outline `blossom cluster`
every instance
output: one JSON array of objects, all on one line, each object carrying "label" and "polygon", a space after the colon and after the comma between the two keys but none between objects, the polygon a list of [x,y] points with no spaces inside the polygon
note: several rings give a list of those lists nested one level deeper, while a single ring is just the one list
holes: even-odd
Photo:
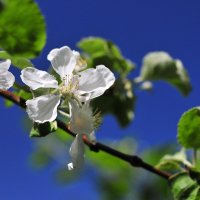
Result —
[{"label": "blossom cluster", "polygon": [[[33,95],[33,99],[27,100],[26,103],[26,108],[29,118],[35,122],[40,123],[51,122],[55,120],[58,116],[59,111],[62,111],[62,107],[66,107],[68,111],[69,124],[70,130],[76,134],[75,140],[73,142],[70,149],[70,155],[73,161],[67,165],[69,170],[80,167],[83,163],[84,159],[84,146],[82,137],[84,133],[89,138],[94,136],[94,132],[99,124],[99,116],[94,114],[90,106],[90,100],[100,96],[109,88],[113,85],[115,79],[114,75],[108,68],[103,65],[99,65],[94,68],[87,68],[86,63],[80,56],[79,52],[72,50],[67,46],[63,47],[54,49],[48,54],[47,59],[50,61],[53,68],[58,77],[57,79],[52,75],[45,71],[40,70],[33,67],[27,67],[21,71],[21,79],[30,89]],[[7,90],[13,85],[15,79],[11,72],[8,71],[11,61],[7,60],[0,63],[0,89]],[[41,91],[43,92],[36,92]]]}]

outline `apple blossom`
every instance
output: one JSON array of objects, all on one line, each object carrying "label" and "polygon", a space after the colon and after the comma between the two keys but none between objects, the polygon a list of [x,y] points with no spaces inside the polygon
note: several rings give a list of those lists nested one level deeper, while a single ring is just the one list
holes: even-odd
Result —
[{"label": "apple blossom", "polygon": [[[103,94],[108,88],[112,86],[115,80],[114,74],[106,67],[103,65],[98,65],[96,69],[92,68],[76,73],[73,72],[78,63],[79,56],[67,46],[65,46],[59,49],[54,49],[48,54],[47,58],[51,63],[53,68],[60,76],[62,83],[58,86],[58,82],[55,77],[46,72],[32,67],[28,67],[22,70],[21,74],[21,78],[24,83],[29,86],[32,90],[36,90],[40,88],[53,88],[56,90],[54,92],[47,95],[46,94],[32,99],[26,102],[27,108],[27,112],[30,118],[34,121],[39,123],[43,123],[49,121],[53,121],[57,118],[57,113],[56,111],[61,101],[64,100],[73,98],[81,102],[84,102],[97,97]],[[47,104],[52,106],[43,106]]]},{"label": "apple blossom", "polygon": [[2,61],[0,63],[0,89],[4,90],[8,90],[9,88],[13,86],[15,79],[14,75],[10,72],[8,71],[11,64],[11,60],[7,59],[8,60]]},{"label": "apple blossom", "polygon": [[92,110],[89,106],[89,101],[103,94],[108,88],[112,86],[115,80],[114,74],[109,69],[103,65],[98,65],[95,69],[93,68],[82,70],[86,65],[81,58],[79,53],[70,49],[69,47],[66,46],[54,49],[49,53],[47,57],[56,73],[60,75],[61,82],[60,86],[55,77],[44,71],[32,67],[28,67],[22,70],[21,75],[22,81],[32,89],[30,90],[36,90],[40,88],[49,88],[45,94],[26,101],[27,113],[32,120],[39,123],[43,123],[48,121],[51,122],[55,120],[57,116],[57,109],[60,104],[69,106],[70,126],[71,131],[77,134],[75,139],[72,144],[69,152],[72,160],[72,162],[68,164],[68,169],[71,170],[80,167],[84,161],[84,146],[82,138],[84,133],[89,138],[95,138],[94,131],[99,126],[101,121],[99,115],[99,113],[93,114]]}]

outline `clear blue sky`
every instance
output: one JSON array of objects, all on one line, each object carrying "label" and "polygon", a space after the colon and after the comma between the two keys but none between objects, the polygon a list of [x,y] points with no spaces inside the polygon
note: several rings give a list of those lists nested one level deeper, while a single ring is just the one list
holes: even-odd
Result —
[{"label": "clear blue sky", "polygon": [[[48,33],[47,44],[40,58],[35,62],[38,67],[48,68],[49,63],[46,59],[46,55],[51,49],[67,45],[75,49],[75,45],[82,37],[91,36],[100,36],[111,40],[119,46],[124,56],[132,60],[138,65],[138,69],[130,77],[134,77],[138,75],[142,58],[148,51],[163,50],[168,52],[175,58],[180,58],[190,74],[193,90],[189,97],[185,98],[180,95],[174,88],[164,83],[156,83],[152,93],[144,92],[138,92],[138,99],[136,107],[136,117],[133,123],[125,129],[121,130],[115,120],[110,117],[106,117],[99,133],[107,138],[120,138],[126,135],[131,135],[138,139],[138,145],[142,147],[149,147],[156,144],[175,141],[176,137],[176,125],[181,114],[185,111],[193,106],[200,105],[200,11],[200,2],[197,0],[192,1],[172,0],[164,1],[154,0],[150,1],[146,0],[120,0],[116,1],[112,0],[77,0],[71,1],[61,0],[53,1],[37,0],[47,22],[47,31]],[[32,170],[27,161],[33,146],[31,141],[22,126],[22,118],[24,115],[24,111],[17,107],[6,109],[4,108],[2,98],[0,98],[1,128],[0,153],[1,162],[0,169],[0,199],[5,200],[30,200],[34,199],[41,200],[45,199],[52,200],[64,200],[70,198],[74,200],[79,199],[79,193],[84,186],[84,194],[87,200],[94,200],[99,199],[97,195],[96,190],[90,178],[85,178],[71,185],[61,186],[56,185],[52,177],[52,169],[37,171]]]}]

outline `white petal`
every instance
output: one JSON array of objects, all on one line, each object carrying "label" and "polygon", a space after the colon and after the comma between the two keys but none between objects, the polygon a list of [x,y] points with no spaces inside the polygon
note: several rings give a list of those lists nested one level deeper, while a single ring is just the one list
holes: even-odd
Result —
[{"label": "white petal", "polygon": [[10,72],[8,71],[4,71],[6,72],[0,72],[0,89],[6,90],[10,88],[12,86],[13,86],[15,79],[14,75]]},{"label": "white petal", "polygon": [[48,121],[50,122],[55,120],[57,116],[57,108],[60,103],[60,96],[58,95],[45,95],[29,100],[26,101],[27,109],[26,109],[29,116],[32,120],[39,123],[43,123]]},{"label": "white petal", "polygon": [[59,49],[58,48],[54,49],[48,54],[47,58],[51,63],[54,69],[61,77],[62,78],[66,76],[67,75],[72,74],[72,72],[74,69],[76,65],[76,56],[75,56],[70,48],[66,46],[63,47]]},{"label": "white petal", "polygon": [[70,112],[71,117],[70,124],[70,130],[75,133],[78,134],[90,134],[94,129],[93,123],[94,123],[92,110],[91,109],[88,105],[84,105],[80,108],[76,102],[74,101],[70,101]]},{"label": "white petal", "polygon": [[74,55],[76,58],[77,61],[80,57],[80,53],[77,51],[74,50],[72,51]]},{"label": "white petal", "polygon": [[77,73],[80,71],[85,70],[83,69],[87,67],[87,63],[86,60],[82,59],[79,52],[78,52],[74,50],[73,49],[73,53],[76,58],[76,65],[74,69],[74,72]]},{"label": "white petal", "polygon": [[82,139],[82,135],[81,134],[77,134],[72,144],[71,145],[69,153],[71,157],[72,161],[72,162],[68,164],[68,168],[69,170],[76,169],[77,169],[83,166],[84,160],[84,144]]},{"label": "white petal", "polygon": [[8,60],[2,61],[0,63],[0,73],[7,71],[8,71],[9,68],[11,64],[11,60],[10,59],[6,59]]},{"label": "white petal", "polygon": [[58,88],[58,83],[54,77],[48,73],[44,71],[36,69],[36,68],[31,67],[27,67],[21,71],[21,76],[20,76],[23,82],[27,85],[33,90],[35,90],[39,88]]},{"label": "white petal", "polygon": [[100,65],[96,67],[96,69],[91,68],[86,70],[82,72],[80,72],[79,85],[79,87],[77,93],[80,95],[84,95],[89,96],[89,99],[92,99],[101,95],[110,87],[112,86],[115,80],[114,74],[106,67],[104,65]]}]

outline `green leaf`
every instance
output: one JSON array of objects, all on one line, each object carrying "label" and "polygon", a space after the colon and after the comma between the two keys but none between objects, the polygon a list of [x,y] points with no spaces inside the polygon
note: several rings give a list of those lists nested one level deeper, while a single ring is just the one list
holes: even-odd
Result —
[{"label": "green leaf", "polygon": [[192,89],[188,75],[181,61],[177,59],[174,60],[168,53],[164,52],[160,51],[162,52],[153,52],[149,53],[144,57],[143,62],[143,67],[142,65],[140,76],[141,76],[143,80],[151,80],[149,81],[156,80],[164,80],[166,81],[177,88],[184,95],[188,95]]},{"label": "green leaf", "polygon": [[108,48],[107,42],[103,38],[93,37],[86,37],[88,38],[84,38],[77,44],[80,49],[81,49],[88,54],[93,55],[101,53],[104,53],[109,51]]},{"label": "green leaf", "polygon": [[187,157],[184,149],[180,150],[182,151],[176,153],[173,155],[168,154],[163,156],[157,165],[157,168],[164,170],[180,170],[182,165],[183,167],[184,165],[192,167],[190,166],[192,166],[190,162],[188,160],[187,162]]},{"label": "green leaf", "polygon": [[200,188],[196,182],[192,180],[186,172],[182,172],[182,173],[177,174],[171,177],[170,177],[169,181],[173,195],[175,200],[196,200],[200,199]]},{"label": "green leaf", "polygon": [[94,67],[98,65],[102,64],[114,71],[118,73],[122,76],[126,76],[129,72],[135,68],[135,65],[129,60],[125,58],[124,58],[119,49],[115,44],[108,40],[106,40],[102,38],[96,37],[89,37],[83,39],[78,43],[78,47],[85,53],[89,56],[88,61],[89,68],[90,67]]},{"label": "green leaf", "polygon": [[37,4],[32,0],[23,0],[23,2],[20,0],[0,0],[1,4],[0,15],[0,47],[10,53],[9,54],[21,57],[33,58],[39,55],[42,50],[44,46],[46,41],[46,37],[45,22]]},{"label": "green leaf", "polygon": [[178,136],[177,134],[178,141],[182,146],[186,148],[190,148],[199,149],[200,147],[200,107],[195,107],[185,112],[181,117],[178,123]]},{"label": "green leaf", "polygon": [[57,129],[57,122],[55,121],[51,122],[47,122],[40,124],[42,123],[37,123],[35,122],[32,129],[31,128],[30,137],[43,137],[51,133],[56,131]]},{"label": "green leaf", "polygon": [[11,60],[11,64],[16,67],[20,69],[23,69],[27,67],[34,67],[30,60],[29,60],[25,58],[20,57],[12,56],[8,53],[5,51],[0,51],[0,59],[9,59]]}]

